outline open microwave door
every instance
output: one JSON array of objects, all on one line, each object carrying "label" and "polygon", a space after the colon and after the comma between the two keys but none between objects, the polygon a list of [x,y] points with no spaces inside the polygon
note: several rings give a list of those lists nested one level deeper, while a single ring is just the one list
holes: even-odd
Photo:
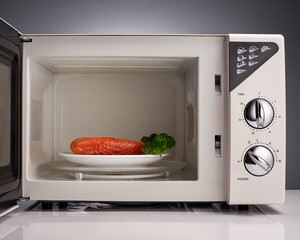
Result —
[{"label": "open microwave door", "polygon": [[20,36],[20,32],[15,29],[3,20],[0,18],[0,216],[7,212],[10,209],[15,209],[12,206],[16,204],[16,200],[21,197],[21,113],[21,82],[22,60],[22,44]]}]

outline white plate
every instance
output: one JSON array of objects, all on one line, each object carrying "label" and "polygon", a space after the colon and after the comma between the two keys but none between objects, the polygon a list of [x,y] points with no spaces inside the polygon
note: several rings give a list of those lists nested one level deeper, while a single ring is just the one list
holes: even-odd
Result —
[{"label": "white plate", "polygon": [[109,167],[124,167],[141,166],[145,166],[156,162],[162,159],[163,159],[169,155],[168,153],[164,154],[161,155],[163,156],[155,155],[142,154],[138,155],[84,155],[69,153],[59,153],[60,156],[66,160],[70,162],[75,163],[86,166]]}]

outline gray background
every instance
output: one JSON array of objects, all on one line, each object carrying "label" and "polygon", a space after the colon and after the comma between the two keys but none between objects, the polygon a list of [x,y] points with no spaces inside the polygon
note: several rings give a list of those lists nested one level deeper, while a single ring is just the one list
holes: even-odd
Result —
[{"label": "gray background", "polygon": [[0,17],[6,20],[23,33],[44,33],[48,34],[67,33],[126,33],[130,34],[139,33],[147,34],[152,33],[241,33],[279,33],[285,36],[286,49],[287,103],[287,189],[300,189],[300,178],[298,173],[300,169],[299,144],[298,136],[300,132],[299,121],[300,113],[300,80],[298,71],[300,67],[299,57],[300,53],[300,1],[284,0],[211,0],[207,1],[201,0],[151,0],[97,0],[25,0],[0,0]]}]

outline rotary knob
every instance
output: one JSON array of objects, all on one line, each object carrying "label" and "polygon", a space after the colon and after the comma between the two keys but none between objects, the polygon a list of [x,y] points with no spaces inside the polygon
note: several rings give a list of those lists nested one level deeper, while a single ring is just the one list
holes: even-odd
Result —
[{"label": "rotary knob", "polygon": [[265,175],[270,172],[274,164],[274,157],[270,150],[266,147],[262,146],[254,146],[247,151],[244,157],[244,164],[249,173],[256,176],[261,176]]},{"label": "rotary knob", "polygon": [[246,122],[252,127],[257,129],[261,129],[265,128],[270,125],[274,117],[274,111],[272,105],[267,101],[264,99],[259,98],[251,100],[247,105],[246,105],[244,114]]}]

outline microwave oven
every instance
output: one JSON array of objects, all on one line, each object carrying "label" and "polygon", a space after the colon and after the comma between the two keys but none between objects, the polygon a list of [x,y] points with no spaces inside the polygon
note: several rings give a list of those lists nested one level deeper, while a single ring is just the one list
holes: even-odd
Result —
[{"label": "microwave oven", "polygon": [[[0,44],[0,72],[1,76],[0,101],[0,139],[1,203],[6,203],[20,198],[45,201],[175,202],[224,202],[235,205],[283,203],[285,194],[285,150],[286,134],[284,38],[280,35],[244,34],[196,35],[24,35],[2,20],[0,24],[1,33]],[[115,137],[139,141],[142,136],[165,131],[176,139],[176,145],[165,159],[149,165],[127,165],[128,155],[120,166],[88,166],[84,164],[75,164],[65,160],[60,153],[70,152],[70,143],[77,137]],[[138,156],[139,161],[143,162],[143,156]]]}]

